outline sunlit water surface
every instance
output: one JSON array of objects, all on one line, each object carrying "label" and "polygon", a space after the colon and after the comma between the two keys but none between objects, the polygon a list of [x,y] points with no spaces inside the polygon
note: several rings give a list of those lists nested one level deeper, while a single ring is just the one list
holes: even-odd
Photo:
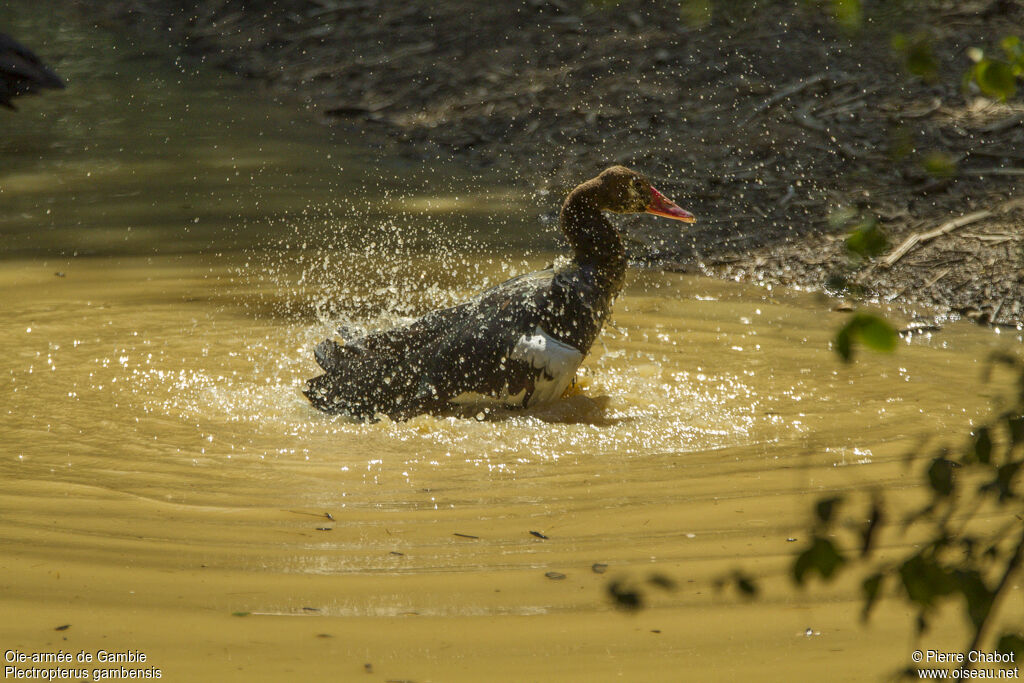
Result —
[{"label": "sunlit water surface", "polygon": [[[958,441],[1002,394],[1005,382],[980,378],[990,351],[1019,345],[1019,338],[960,324],[904,342],[897,353],[841,365],[829,345],[844,316],[815,296],[651,271],[633,271],[611,321],[582,368],[578,394],[544,408],[363,423],[316,413],[299,392],[315,370],[310,348],[339,324],[378,328],[454,301],[554,259],[552,228],[508,195],[508,185],[432,168],[378,160],[356,141],[325,140],[326,131],[282,109],[262,108],[229,84],[162,70],[160,59],[93,57],[86,48],[110,39],[73,25],[54,34],[50,49],[73,88],[93,72],[103,81],[78,107],[68,108],[73,90],[26,102],[0,146],[0,217],[5,259],[0,263],[3,450],[0,456],[0,647],[27,650],[140,650],[172,680],[644,680],[870,680],[909,663],[911,616],[888,604],[866,630],[858,624],[855,583],[797,594],[785,579],[788,560],[805,537],[810,505],[822,492],[880,487],[894,504],[918,495],[902,456],[928,438]],[[713,589],[715,578],[737,567],[763,578],[763,596],[752,604]],[[643,587],[647,607],[634,615],[616,611],[606,593],[614,579]],[[929,636],[928,647],[959,649],[963,637],[954,613]],[[645,583],[653,572],[677,584],[673,591]],[[23,19],[21,30],[45,34]]]}]

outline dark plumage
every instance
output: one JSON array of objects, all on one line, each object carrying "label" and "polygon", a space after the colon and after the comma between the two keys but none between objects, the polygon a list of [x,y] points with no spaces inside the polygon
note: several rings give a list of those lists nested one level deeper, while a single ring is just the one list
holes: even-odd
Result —
[{"label": "dark plumage", "polygon": [[328,412],[338,412],[365,419],[385,414],[395,420],[444,409],[455,403],[494,399],[509,405],[527,406],[558,399],[570,384],[610,312],[613,299],[621,289],[628,261],[618,234],[600,212],[636,213],[647,212],[689,222],[695,219],[656,191],[642,175],[618,165],[573,189],[561,208],[560,224],[575,254],[566,266],[519,276],[485,291],[465,303],[432,312],[406,326],[375,332],[340,344],[328,339],[316,346],[315,357],[325,373],[308,381],[304,392],[314,406]]},{"label": "dark plumage", "polygon": [[6,34],[0,33],[0,105],[12,109],[16,109],[12,102],[13,97],[34,93],[45,88],[61,89],[65,87],[63,81],[31,51]]}]

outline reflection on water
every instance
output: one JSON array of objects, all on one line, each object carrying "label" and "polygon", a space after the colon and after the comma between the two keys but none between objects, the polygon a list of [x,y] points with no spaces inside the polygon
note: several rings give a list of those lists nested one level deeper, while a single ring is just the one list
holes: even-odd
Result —
[{"label": "reflection on water", "polygon": [[[175,69],[169,52],[142,55],[133,47],[118,44],[105,30],[85,26],[74,12],[56,10],[56,17],[33,16],[30,3],[20,0],[0,6],[0,26],[19,36],[46,58],[67,82],[67,90],[19,100],[20,113],[3,112],[0,164],[0,230],[4,235],[3,256],[183,253],[227,251],[264,246],[296,215],[328,213],[332,219],[392,220],[406,228],[406,239],[430,243],[429,231],[452,230],[475,239],[502,233],[502,244],[537,244],[538,230],[522,235],[524,202],[496,177],[489,186],[481,178],[443,166],[438,158],[413,164],[364,147],[339,144],[338,129],[314,124],[314,113],[297,111],[295,106],[253,106],[252,85],[242,79],[208,71],[177,59]],[[555,233],[549,228],[541,236],[550,245]]]},{"label": "reflection on water", "polygon": [[[959,324],[909,341],[893,357],[869,355],[848,368],[837,363],[828,341],[844,317],[813,296],[654,272],[633,272],[609,325],[584,365],[579,394],[537,410],[362,424],[311,410],[298,389],[314,371],[310,348],[340,323],[376,327],[458,300],[483,287],[550,262],[550,234],[526,220],[502,184],[383,162],[281,108],[257,108],[234,84],[187,71],[162,71],[158,60],[87,49],[110,40],[71,21],[53,30],[23,20],[14,27],[47,39],[70,90],[25,103],[12,134],[0,138],[4,308],[0,347],[6,385],[0,481],[3,648],[140,648],[173,679],[364,677],[367,662],[383,680],[675,680],[684,666],[694,679],[864,680],[907,663],[909,618],[884,606],[872,629],[859,630],[853,587],[795,596],[784,579],[785,563],[814,493],[880,485],[896,500],[916,495],[900,461],[906,450],[937,434],[957,438],[1002,387],[979,380],[986,353],[1018,341]],[[642,578],[653,570],[673,577],[680,590],[652,596],[650,608],[632,617],[614,612],[604,594],[609,578]],[[740,565],[768,577],[765,601],[749,606],[711,589],[714,576]],[[961,645],[953,618],[930,636],[929,648]]]}]

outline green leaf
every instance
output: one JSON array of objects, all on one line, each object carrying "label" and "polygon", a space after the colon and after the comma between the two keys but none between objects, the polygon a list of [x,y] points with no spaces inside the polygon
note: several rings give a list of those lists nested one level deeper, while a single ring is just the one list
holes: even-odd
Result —
[{"label": "green leaf", "polygon": [[885,521],[884,505],[880,494],[876,492],[873,498],[872,505],[869,518],[862,531],[862,540],[861,557],[867,557],[872,550],[877,531]]},{"label": "green leaf", "polygon": [[881,352],[891,352],[895,350],[898,340],[898,334],[894,327],[881,317],[867,314],[858,314],[860,321],[858,336],[863,345],[873,350]]},{"label": "green leaf", "polygon": [[[900,125],[890,131],[887,148],[888,156],[894,161],[900,161],[911,155],[915,149],[914,139],[909,127],[905,125]],[[965,76],[966,81],[969,82],[969,76]]]},{"label": "green leaf", "polygon": [[950,155],[940,151],[932,151],[925,156],[921,163],[925,171],[934,178],[942,179],[954,177],[957,171],[957,164]]},{"label": "green leaf", "polygon": [[992,606],[995,595],[993,591],[989,590],[977,571],[972,570],[968,571],[959,571],[954,574],[960,591],[966,600],[968,615],[975,628],[981,625],[987,618]]},{"label": "green leaf", "polygon": [[967,562],[973,561],[979,541],[974,536],[966,535],[959,539],[959,544],[963,546],[964,557]]},{"label": "green leaf", "polygon": [[852,357],[852,344],[854,340],[873,350],[883,352],[890,352],[895,349],[899,338],[896,329],[884,319],[876,315],[860,312],[856,312],[839,331],[835,340],[836,351],[844,361],[850,361]]},{"label": "green leaf", "polygon": [[796,558],[792,569],[794,581],[799,585],[803,585],[809,573],[816,572],[824,579],[831,579],[846,561],[829,539],[819,537],[815,537],[811,545]]},{"label": "green leaf", "polygon": [[607,586],[607,592],[617,608],[629,611],[636,611],[643,608],[643,598],[641,593],[637,590],[619,581],[612,581]]},{"label": "green leaf", "polygon": [[1019,662],[1024,656],[1024,634],[1018,633],[1005,633],[999,638],[996,648],[996,652],[1007,654],[1013,652],[1015,656],[1014,660]]},{"label": "green leaf", "polygon": [[908,50],[905,55],[906,64],[908,71],[926,81],[933,81],[937,76],[939,65],[933,53],[931,45],[927,40],[916,40],[910,45]]},{"label": "green leaf", "polygon": [[680,5],[680,19],[688,28],[699,28],[709,25],[713,17],[713,9],[711,0],[681,0]]},{"label": "green leaf", "polygon": [[1011,444],[1014,445],[1024,442],[1024,416],[1011,416],[1007,418],[1007,425]]},{"label": "green leaf", "polygon": [[1023,460],[1013,460],[997,468],[995,478],[979,487],[979,491],[986,493],[996,493],[1000,504],[1004,504],[1010,500],[1018,499],[1020,496],[1016,490],[1016,476],[1024,464]]},{"label": "green leaf", "polygon": [[1020,66],[1024,59],[1024,45],[1019,37],[1011,35],[1003,38],[1000,45],[1006,55],[1008,61],[1016,66]]},{"label": "green leaf", "polygon": [[841,502],[842,503],[842,497],[830,497],[818,501],[815,505],[815,514],[819,522],[826,526],[828,526],[832,520],[835,512]]},{"label": "green leaf", "polygon": [[884,252],[888,246],[888,239],[885,233],[878,226],[874,219],[867,219],[858,224],[846,239],[846,247],[849,252],[864,259],[875,257]]},{"label": "green leaf", "polygon": [[862,7],[860,0],[832,0],[832,9],[837,22],[845,29],[851,31],[855,31],[859,29],[862,23],[863,17]]},{"label": "green leaf", "polygon": [[943,568],[931,557],[926,558],[919,554],[905,561],[899,568],[899,572],[903,587],[910,601],[924,608],[930,607],[935,603],[936,599],[950,594],[958,587],[949,572]]},{"label": "green leaf", "polygon": [[934,80],[937,75],[939,66],[932,49],[932,43],[928,35],[924,33],[920,33],[911,38],[903,34],[894,34],[891,39],[892,48],[903,55],[905,66],[910,73],[928,81]]},{"label": "green leaf", "polygon": [[735,585],[737,589],[743,598],[755,598],[759,592],[759,587],[755,578],[746,573],[741,570],[737,569],[727,576],[722,576],[715,579],[714,584],[716,590],[720,591],[728,585]]},{"label": "green leaf", "polygon": [[842,327],[837,334],[835,341],[835,348],[836,352],[844,362],[850,362],[852,359],[852,337],[849,330],[849,324]]},{"label": "green leaf", "polygon": [[1015,489],[1015,482],[1016,476],[1024,463],[1024,461],[1018,460],[1003,465],[998,468],[996,478],[992,486],[998,493],[999,503],[1004,503],[1008,500],[1014,499],[1019,497]]},{"label": "green leaf", "polygon": [[660,573],[651,573],[647,579],[649,583],[662,589],[668,591],[672,591],[677,588],[677,584],[675,580],[668,576]]},{"label": "green leaf", "polygon": [[884,575],[880,572],[866,578],[862,584],[862,591],[864,603],[861,617],[863,621],[867,621],[874,606],[879,598]]},{"label": "green leaf", "polygon": [[743,596],[753,598],[757,596],[759,592],[759,588],[755,580],[748,575],[737,572],[734,576],[737,588]]},{"label": "green leaf", "polygon": [[1010,65],[1004,61],[984,58],[973,67],[972,72],[973,79],[984,94],[998,98],[1004,101],[1014,96],[1016,92],[1016,78]]},{"label": "green leaf", "polygon": [[992,444],[989,428],[982,425],[976,432],[973,447],[973,454],[977,461],[983,464],[989,464],[991,460]]},{"label": "green leaf", "polygon": [[947,497],[952,494],[954,487],[954,479],[953,472],[955,463],[947,458],[941,457],[936,457],[932,462],[928,470],[927,474],[930,486],[935,493],[942,497]]}]

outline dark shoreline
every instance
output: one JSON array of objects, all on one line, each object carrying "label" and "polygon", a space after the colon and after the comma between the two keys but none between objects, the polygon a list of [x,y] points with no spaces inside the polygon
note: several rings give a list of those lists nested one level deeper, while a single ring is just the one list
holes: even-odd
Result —
[{"label": "dark shoreline", "polygon": [[[910,308],[919,303],[984,322],[1016,326],[1024,320],[1024,101],[995,102],[963,89],[968,47],[992,47],[1024,24],[1024,3],[1002,0],[961,11],[955,3],[931,2],[916,10],[868,10],[862,31],[849,36],[825,13],[804,3],[764,2],[719,17],[699,29],[680,20],[679,2],[536,0],[519,3],[436,2],[382,3],[371,0],[302,0],[298,2],[199,0],[130,0],[115,7],[78,0],[76,4],[146,41],[166,41],[189,57],[267,84],[269,94],[278,93],[389,153],[414,158],[452,158],[473,167],[512,173],[523,186],[561,191],[612,162],[643,170],[702,219],[684,240],[667,240],[662,232],[641,235],[632,246],[636,259],[666,268],[695,271],[721,277],[821,288],[847,286],[847,298],[874,297]],[[887,266],[880,260],[851,263],[843,239],[853,221],[874,218],[890,240],[884,257],[913,234],[924,235],[968,214],[990,213],[922,243]],[[889,42],[893,30],[927,34],[939,69],[930,83],[908,74]],[[835,221],[840,210],[848,211],[852,221]]]}]

